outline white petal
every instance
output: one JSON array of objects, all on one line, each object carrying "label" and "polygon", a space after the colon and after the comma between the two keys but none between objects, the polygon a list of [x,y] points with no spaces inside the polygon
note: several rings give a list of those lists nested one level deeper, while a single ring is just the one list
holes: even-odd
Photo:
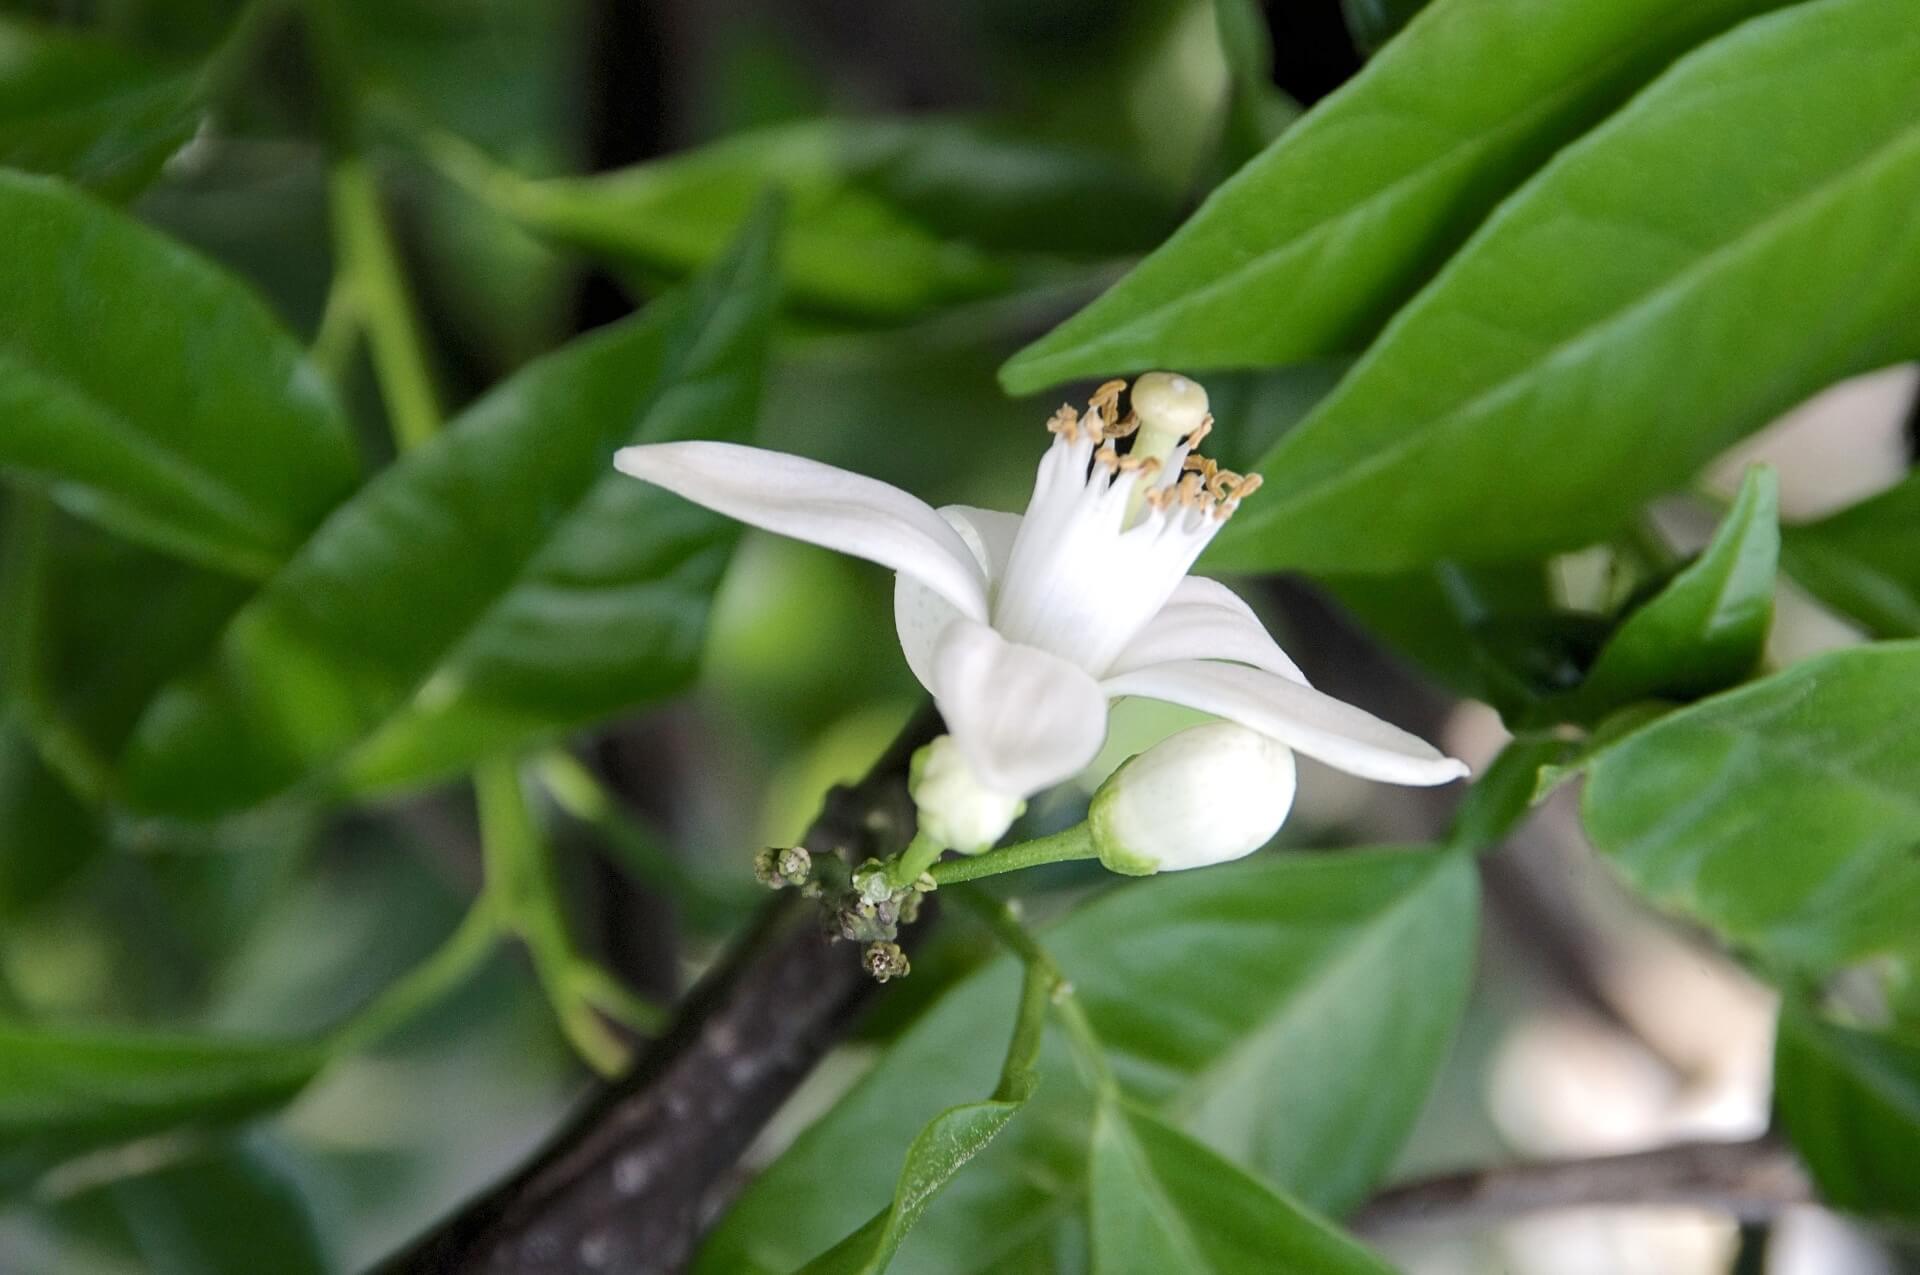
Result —
[{"label": "white petal", "polygon": [[1108,677],[1165,662],[1187,660],[1225,660],[1250,665],[1307,685],[1307,678],[1276,643],[1247,603],[1220,582],[1200,577],[1186,577],[1165,605],[1116,658]]},{"label": "white petal", "polygon": [[[948,625],[961,615],[957,608],[909,574],[896,575],[895,600],[896,631],[908,664],[922,685],[932,690],[931,660],[934,644]],[[953,505],[938,510],[963,540],[987,576],[989,592],[1003,573],[1021,520],[1018,514]]]},{"label": "white petal", "polygon": [[1075,665],[1040,649],[1008,643],[989,627],[963,619],[949,625],[934,648],[931,671],[935,700],[950,732],[981,783],[1009,795],[1024,797],[1076,774],[1092,760],[1105,737],[1107,701],[1097,682]]},{"label": "white petal", "polygon": [[987,601],[985,576],[963,540],[929,505],[891,485],[801,457],[728,443],[694,441],[626,447],[613,458],[619,470],[750,525],[856,556],[916,577],[966,616],[985,619]]},{"label": "white petal", "polygon": [[1275,738],[1297,751],[1355,775],[1384,782],[1421,786],[1442,784],[1467,774],[1467,767],[1422,740],[1355,707],[1292,680],[1238,665],[1200,661],[1173,661],[1109,678],[1102,684],[1110,696],[1135,695],[1179,704],[1214,714]]}]

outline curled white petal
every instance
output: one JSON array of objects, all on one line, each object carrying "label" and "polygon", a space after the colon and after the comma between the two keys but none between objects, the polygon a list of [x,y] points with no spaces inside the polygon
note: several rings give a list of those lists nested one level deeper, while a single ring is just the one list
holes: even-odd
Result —
[{"label": "curled white petal", "polygon": [[[907,663],[923,686],[932,689],[931,662],[933,647],[947,626],[962,615],[957,608],[911,575],[903,572],[896,576],[894,602],[896,630]],[[965,543],[987,577],[989,593],[1004,571],[1021,520],[1018,514],[953,505],[938,510]]]},{"label": "curled white petal", "polygon": [[1307,685],[1307,678],[1277,644],[1247,603],[1222,583],[1206,578],[1190,576],[1183,580],[1166,603],[1115,659],[1109,677],[1173,660],[1225,660],[1247,664]]},{"label": "curled white petal", "polygon": [[1103,685],[1111,696],[1133,695],[1176,703],[1211,713],[1275,738],[1297,751],[1364,778],[1416,787],[1444,784],[1469,773],[1463,762],[1447,757],[1425,741],[1358,708],[1287,678],[1239,665],[1188,660],[1164,663],[1107,678]]},{"label": "curled white petal", "polygon": [[962,619],[948,625],[935,647],[931,662],[934,700],[968,764],[981,783],[1007,795],[1022,798],[1074,775],[1091,761],[1104,739],[1107,715],[1106,698],[1097,682],[1077,666],[1045,651],[1007,642],[985,625]]},{"label": "curled white petal", "polygon": [[1102,861],[1113,870],[1133,874],[1201,867],[1241,858],[1265,845],[1278,832],[1291,808],[1297,783],[1293,754],[1278,741],[1230,722],[1214,722],[1181,731],[1126,762],[1096,793],[1089,814],[1090,827]]},{"label": "curled white petal", "polygon": [[626,447],[613,458],[620,472],[655,484],[713,510],[759,528],[853,555],[916,577],[968,618],[985,619],[987,612],[986,578],[977,560],[959,535],[931,506],[888,484],[801,457],[728,443],[693,441]]}]

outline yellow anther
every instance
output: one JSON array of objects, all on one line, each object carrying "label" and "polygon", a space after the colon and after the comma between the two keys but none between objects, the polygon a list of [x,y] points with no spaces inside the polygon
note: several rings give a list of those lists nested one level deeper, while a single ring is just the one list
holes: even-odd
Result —
[{"label": "yellow anther", "polygon": [[1089,399],[1089,412],[1098,414],[1102,421],[1117,421],[1119,417],[1118,404],[1120,396],[1127,389],[1127,382],[1121,378],[1106,382],[1096,389]]},{"label": "yellow anther", "polygon": [[1078,433],[1079,412],[1069,404],[1064,404],[1047,420],[1046,427],[1049,432],[1071,439]]},{"label": "yellow anther", "polygon": [[1199,423],[1185,440],[1186,446],[1190,449],[1197,448],[1204,439],[1211,433],[1214,423],[1214,419],[1210,412],[1202,417]]},{"label": "yellow anther", "polygon": [[1111,439],[1119,439],[1128,437],[1134,434],[1140,427],[1140,421],[1137,413],[1129,412],[1123,419],[1103,427],[1104,435]]}]

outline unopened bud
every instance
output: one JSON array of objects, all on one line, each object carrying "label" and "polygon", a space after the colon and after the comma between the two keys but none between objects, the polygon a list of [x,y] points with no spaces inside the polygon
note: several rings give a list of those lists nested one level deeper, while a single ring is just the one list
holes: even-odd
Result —
[{"label": "unopened bud", "polygon": [[977,780],[951,736],[942,735],[916,752],[910,765],[909,790],[918,810],[920,834],[941,846],[967,854],[976,854],[994,845],[1025,809],[1025,800],[986,787]]},{"label": "unopened bud", "polygon": [[1088,821],[1101,861],[1112,871],[1135,875],[1205,866],[1241,858],[1264,845],[1278,832],[1290,809],[1296,789],[1293,753],[1276,740],[1232,723],[1214,722],[1181,731],[1126,762],[1104,783],[1092,800]]},{"label": "unopened bud", "polygon": [[771,889],[805,885],[811,874],[812,864],[811,855],[804,847],[771,847],[756,853],[753,865],[754,875],[760,883]]},{"label": "unopened bud", "polygon": [[911,967],[910,962],[904,951],[896,942],[872,942],[863,953],[863,965],[876,982],[885,983],[896,977],[904,977],[910,973]]},{"label": "unopened bud", "polygon": [[894,892],[887,867],[878,860],[869,859],[853,872],[851,880],[853,889],[867,902],[877,904],[887,901]]}]

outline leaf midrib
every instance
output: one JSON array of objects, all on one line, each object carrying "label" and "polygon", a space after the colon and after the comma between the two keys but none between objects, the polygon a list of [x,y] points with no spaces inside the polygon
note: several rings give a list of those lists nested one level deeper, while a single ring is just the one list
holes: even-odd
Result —
[{"label": "leaf midrib", "polygon": [[[1627,304],[1551,345],[1511,374],[1501,377],[1468,399],[1431,416],[1426,427],[1399,436],[1373,452],[1340,466],[1334,475],[1304,487],[1280,492],[1265,506],[1259,527],[1280,519],[1283,512],[1324,500],[1371,478],[1444,435],[1470,427],[1483,416],[1485,410],[1521,393],[1550,366],[1576,361],[1622,326],[1641,317],[1699,280],[1744,257],[1745,248],[1800,219],[1800,215],[1850,194],[1856,183],[1882,166],[1904,158],[1908,148],[1920,150],[1920,123],[1895,132],[1891,138],[1756,221]],[[1274,457],[1308,436],[1309,421],[1282,440],[1256,468],[1269,476]],[[1444,286],[1444,275],[1429,287]],[[1408,322],[1408,310],[1395,324]]]},{"label": "leaf midrib", "polygon": [[[230,532],[240,532],[257,549],[273,547],[275,539],[262,544],[257,531],[263,526],[277,532],[290,530],[285,522],[255,502],[249,493],[221,481],[218,474],[200,467],[193,459],[165,447],[161,440],[140,427],[119,410],[67,377],[51,374],[16,345],[0,344],[0,369],[9,369],[85,410],[120,447],[157,471],[168,485]],[[56,481],[70,482],[111,495],[116,503],[138,507],[145,503],[116,488],[57,473]],[[151,511],[141,509],[143,516],[152,517]]]}]

